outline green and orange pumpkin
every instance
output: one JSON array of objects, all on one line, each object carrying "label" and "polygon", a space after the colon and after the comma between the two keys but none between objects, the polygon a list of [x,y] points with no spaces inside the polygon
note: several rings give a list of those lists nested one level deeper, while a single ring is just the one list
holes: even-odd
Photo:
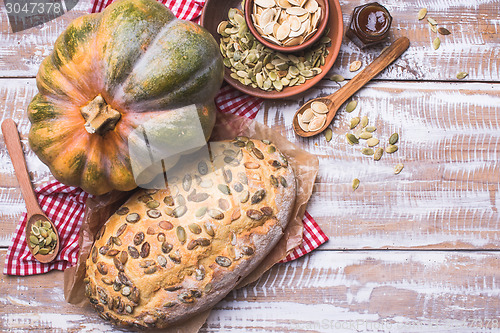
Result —
[{"label": "green and orange pumpkin", "polygon": [[[200,123],[205,141],[209,138],[215,121],[215,111],[214,98],[223,80],[223,66],[217,43],[205,29],[191,22],[179,20],[164,6],[153,0],[118,0],[101,13],[82,16],[72,22],[56,41],[53,52],[42,62],[37,77],[37,85],[39,92],[30,103],[28,111],[32,125],[29,135],[30,146],[43,163],[47,164],[55,178],[65,184],[79,186],[89,193],[101,194],[114,190],[128,191],[136,187],[129,152],[129,137],[140,127],[150,125],[147,131],[149,140],[180,147],[200,133]],[[190,111],[194,109],[197,114],[194,118]]]}]

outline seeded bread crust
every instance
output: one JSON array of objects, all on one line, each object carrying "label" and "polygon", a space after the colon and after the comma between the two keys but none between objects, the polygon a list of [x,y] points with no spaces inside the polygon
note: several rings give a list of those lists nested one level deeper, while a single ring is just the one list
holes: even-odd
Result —
[{"label": "seeded bread crust", "polygon": [[92,305],[99,313],[101,317],[119,325],[162,328],[183,321],[196,314],[212,307],[233,289],[239,281],[253,270],[279,241],[288,222],[296,197],[296,183],[294,174],[286,159],[271,142],[239,137],[232,141],[223,141],[210,144],[211,161],[201,157],[192,160],[177,171],[168,174],[168,188],[160,190],[139,190],[107,221],[99,232],[86,264],[86,293]]}]

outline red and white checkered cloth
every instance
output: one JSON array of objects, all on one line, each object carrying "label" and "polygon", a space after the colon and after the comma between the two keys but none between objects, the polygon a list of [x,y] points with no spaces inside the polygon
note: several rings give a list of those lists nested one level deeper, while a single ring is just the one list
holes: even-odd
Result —
[{"label": "red and white checkered cloth", "polygon": [[[60,234],[61,249],[54,262],[47,264],[42,264],[35,260],[29,251],[25,239],[24,231],[26,224],[26,214],[23,215],[14,235],[12,243],[8,250],[3,273],[9,275],[29,275],[45,273],[53,269],[63,270],[77,263],[78,253],[78,237],[84,214],[85,201],[90,195],[79,188],[66,186],[54,180],[45,186],[35,189],[42,209],[55,224]],[[228,112],[253,119],[257,115],[263,100],[242,93],[229,86],[224,86],[215,99],[218,110],[224,113]],[[304,225],[303,242],[301,246],[297,248],[281,262],[287,262],[298,258],[312,251],[329,239],[310,215],[306,212],[303,221]],[[205,0],[161,0],[160,2],[168,6],[178,18],[198,22]],[[114,1],[112,0],[95,0],[91,9],[92,13],[99,12]]]}]

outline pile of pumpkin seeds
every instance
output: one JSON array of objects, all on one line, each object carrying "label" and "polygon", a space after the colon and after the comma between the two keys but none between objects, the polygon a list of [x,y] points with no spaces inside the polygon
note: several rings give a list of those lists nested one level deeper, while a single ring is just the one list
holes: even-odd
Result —
[{"label": "pile of pumpkin seeds", "polygon": [[49,221],[37,220],[31,227],[29,238],[29,243],[33,254],[40,254],[45,255],[53,253],[57,244],[57,236],[52,227]]},{"label": "pile of pumpkin seeds", "polygon": [[297,115],[298,124],[300,128],[306,132],[313,132],[318,130],[324,126],[327,118],[327,114],[329,109],[325,103],[319,101],[315,101],[310,104],[311,107],[306,109],[303,113]]},{"label": "pile of pumpkin seeds", "polygon": [[247,27],[243,12],[236,8],[231,8],[228,13],[228,21],[223,21],[218,25],[217,32],[221,35],[220,44],[220,52],[224,58],[222,63],[232,71],[231,77],[243,84],[266,91],[281,91],[286,87],[290,87],[302,84],[323,72],[320,67],[324,65],[328,54],[328,47],[331,43],[331,39],[325,35],[309,49],[296,54],[285,54],[269,49],[255,39]]}]

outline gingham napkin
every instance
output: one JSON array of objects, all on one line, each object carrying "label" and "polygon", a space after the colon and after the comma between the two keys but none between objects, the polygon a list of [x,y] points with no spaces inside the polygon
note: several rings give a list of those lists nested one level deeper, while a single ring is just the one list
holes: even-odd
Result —
[{"label": "gingham napkin", "polygon": [[[77,263],[78,253],[78,236],[84,215],[86,198],[92,196],[78,188],[67,186],[55,181],[35,190],[42,209],[55,224],[60,234],[61,249],[55,260],[48,264],[42,264],[35,260],[29,251],[25,239],[24,231],[26,224],[26,214],[23,215],[17,228],[7,254],[3,273],[7,275],[29,275],[45,273],[53,269],[63,270]],[[229,86],[224,86],[216,97],[215,101],[219,112],[228,112],[253,119],[257,114],[262,103],[261,99],[244,94]],[[287,262],[298,258],[312,251],[328,240],[326,236],[312,217],[306,212],[303,220],[304,228],[302,245],[289,254],[282,262]],[[197,22],[201,13],[205,1],[197,0],[162,0],[158,1],[168,6],[178,18]],[[92,13],[101,11],[114,0],[95,0],[91,9]]]}]

